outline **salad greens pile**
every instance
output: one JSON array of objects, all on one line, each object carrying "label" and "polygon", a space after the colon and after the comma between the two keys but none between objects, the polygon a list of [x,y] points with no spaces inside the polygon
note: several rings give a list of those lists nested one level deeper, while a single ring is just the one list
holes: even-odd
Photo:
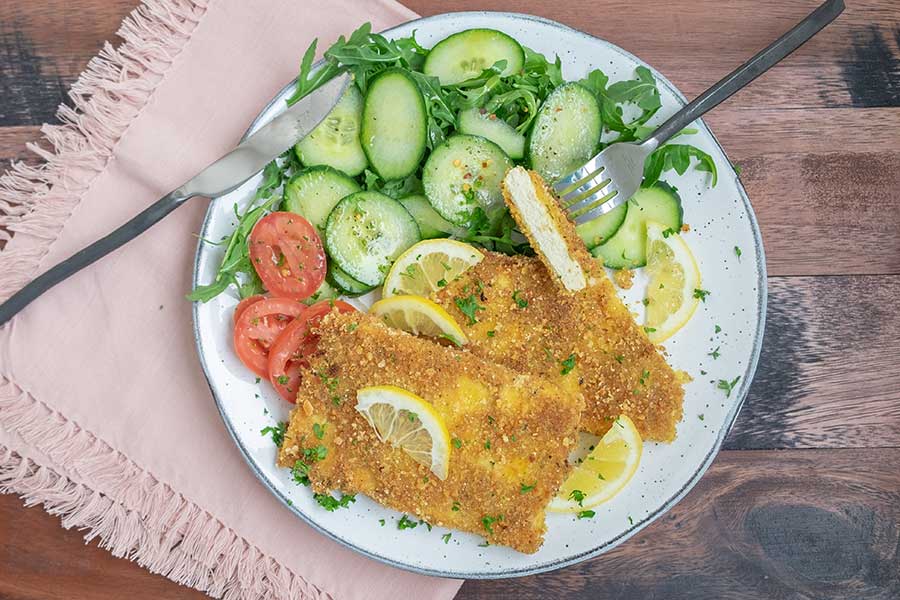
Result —
[{"label": "salad greens pile", "polygon": [[[439,78],[423,74],[422,68],[429,51],[417,42],[414,35],[392,40],[371,31],[371,24],[365,23],[346,38],[342,36],[325,51],[321,66],[314,64],[318,40],[313,41],[302,58],[294,92],[287,100],[288,106],[295,103],[343,72],[349,72],[364,96],[374,76],[388,69],[401,69],[412,78],[424,98],[427,117],[427,149],[432,150],[458,129],[457,116],[466,109],[477,108],[495,115],[523,134],[527,133],[542,104],[555,89],[564,83],[559,56],[552,60],[524,46],[524,66],[521,71],[503,76],[506,60],[498,61],[475,77],[452,85],[441,85]],[[226,246],[225,255],[214,282],[197,288],[187,297],[191,300],[208,301],[234,283],[242,298],[262,291],[262,286],[250,262],[247,239],[256,222],[267,213],[279,209],[282,185],[303,168],[292,149],[265,167],[262,181],[250,206],[241,214],[235,205],[236,228],[230,236],[218,243]],[[613,82],[601,69],[594,69],[578,82],[596,96],[600,108],[603,131],[600,149],[614,142],[642,140],[654,130],[646,124],[662,106],[659,91],[650,69],[638,66],[633,79]],[[669,143],[657,149],[645,162],[643,187],[649,187],[658,181],[663,173],[672,170],[683,175],[693,163],[698,171],[710,172],[712,185],[716,184],[717,174],[713,158],[695,146]],[[482,215],[454,237],[505,253],[531,253],[529,245],[515,230],[515,225],[508,211],[497,219],[489,220]],[[394,198],[423,193],[421,170],[403,179],[386,181],[367,168],[357,180],[364,189],[378,191]]]}]

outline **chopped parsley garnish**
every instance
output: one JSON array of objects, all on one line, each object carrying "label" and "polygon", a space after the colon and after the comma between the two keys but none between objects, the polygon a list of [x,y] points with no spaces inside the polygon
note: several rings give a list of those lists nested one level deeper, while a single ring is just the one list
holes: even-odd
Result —
[{"label": "chopped parsley garnish", "polygon": [[581,506],[586,496],[582,491],[577,489],[573,489],[569,494],[568,498],[576,502]]},{"label": "chopped parsley garnish", "polygon": [[719,346],[711,352],[707,354],[710,356],[715,360],[716,359],[721,355],[719,351],[720,347],[721,346]]},{"label": "chopped parsley garnish", "polygon": [[646,333],[652,333],[656,331],[656,328],[644,326],[643,328]]},{"label": "chopped parsley garnish", "polygon": [[480,547],[486,547],[490,546],[490,545],[489,541],[486,540],[482,543],[477,545]]},{"label": "chopped parsley garnish", "polygon": [[407,411],[407,416],[408,420],[412,423],[416,423],[415,422],[417,418],[417,414],[416,413]]},{"label": "chopped parsley garnish", "polygon": [[255,379],[255,383],[258,384],[261,382],[261,378],[260,377],[256,377]]},{"label": "chopped parsley garnish", "polygon": [[490,448],[491,450],[491,445],[490,440],[486,440],[484,444],[484,448],[489,450]]},{"label": "chopped parsley garnish", "polygon": [[475,294],[471,294],[467,297],[456,297],[454,301],[457,307],[468,319],[468,325],[473,325],[478,322],[476,315],[477,310],[485,310],[485,308],[477,303]]},{"label": "chopped parsley garnish", "polygon": [[270,435],[274,444],[279,447],[282,445],[287,426],[287,422],[278,422],[275,427],[269,426],[263,428],[260,432],[262,436]]},{"label": "chopped parsley garnish", "polygon": [[533,490],[536,486],[536,482],[535,484],[527,485],[523,482],[520,486],[520,494],[524,494],[529,492]]},{"label": "chopped parsley garnish", "polygon": [[617,355],[613,358],[619,363],[622,364],[624,359],[624,355]]},{"label": "chopped parsley garnish", "polygon": [[276,379],[277,383],[281,385],[287,385],[289,382],[289,378],[287,375],[281,374],[283,375],[279,375]]},{"label": "chopped parsley garnish", "polygon": [[462,441],[458,438],[454,438],[450,441],[454,447],[458,449],[462,447]]},{"label": "chopped parsley garnish", "polygon": [[456,512],[460,510],[460,504],[458,501],[454,501],[451,508],[452,511]]},{"label": "chopped parsley garnish", "polygon": [[323,439],[325,430],[325,426],[318,423],[314,423],[312,428],[314,434],[317,439]]},{"label": "chopped parsley garnish", "polygon": [[527,308],[529,302],[525,299],[520,297],[519,298],[520,290],[515,290],[513,294],[512,293],[512,298],[515,302],[517,306],[521,309]]},{"label": "chopped parsley garnish", "polygon": [[645,306],[649,306],[650,302],[650,300],[649,298],[646,298],[642,299],[642,304]]},{"label": "chopped parsley garnish", "polygon": [[342,494],[340,500],[328,494],[314,494],[313,496],[317,503],[327,511],[332,512],[340,508],[347,508],[351,502],[355,502],[355,495],[349,494]]},{"label": "chopped parsley garnish", "polygon": [[722,390],[726,392],[726,397],[730,397],[731,393],[741,377],[738,376],[730,382],[726,380],[722,379],[718,380],[717,384],[717,388]]},{"label": "chopped parsley garnish", "polygon": [[639,381],[641,385],[646,385],[647,378],[648,380],[650,375],[650,374],[649,370],[643,370],[640,378]]},{"label": "chopped parsley garnish", "polygon": [[291,468],[291,475],[295,483],[301,485],[308,486],[310,482],[308,476],[310,466],[302,460],[298,459]]},{"label": "chopped parsley garnish", "polygon": [[563,367],[559,374],[566,375],[570,373],[574,369],[576,362],[576,356],[573,352],[569,357],[564,360],[559,362]]},{"label": "chopped parsley garnish", "polygon": [[556,360],[552,352],[549,347],[543,347],[544,351],[547,358],[547,360],[552,362]]},{"label": "chopped parsley garnish", "polygon": [[492,338],[494,337],[496,333],[495,330],[490,330],[488,331],[487,332],[487,337]]},{"label": "chopped parsley garnish", "polygon": [[662,231],[663,238],[667,238],[677,233],[675,229],[674,229],[670,227]]},{"label": "chopped parsley garnish", "polygon": [[714,330],[717,335],[719,333],[723,330],[722,329],[719,325],[715,325]]},{"label": "chopped parsley garnish", "polygon": [[432,525],[427,522],[423,521],[425,520],[420,520],[418,523],[426,526],[429,532],[430,531],[432,530]]},{"label": "chopped parsley garnish", "polygon": [[409,519],[405,513],[397,523],[397,529],[400,530],[410,529],[414,528],[418,526],[418,522]]},{"label": "chopped parsley garnish", "polygon": [[702,413],[698,415],[699,420],[703,421],[705,418],[704,413],[703,415]]},{"label": "chopped parsley garnish", "polygon": [[598,478],[601,480],[605,481],[605,477],[600,473],[598,471]]},{"label": "chopped parsley garnish", "polygon": [[495,518],[489,515],[485,515],[481,520],[482,524],[484,528],[488,533],[493,534],[493,524],[499,521],[502,521],[503,517],[502,515],[497,515]]},{"label": "chopped parsley garnish", "polygon": [[734,246],[734,252],[738,259],[740,260],[742,253],[742,251],[740,247],[738,246]]},{"label": "chopped parsley garnish", "polygon": [[632,517],[629,515],[627,518],[629,522],[630,525],[634,525],[632,524],[634,523]]},{"label": "chopped parsley garnish", "polygon": [[436,283],[438,287],[444,287],[448,284],[447,283],[446,279],[443,279],[443,278],[439,280]]},{"label": "chopped parsley garnish", "polygon": [[383,519],[379,519],[379,522],[381,526],[384,526],[385,524],[385,519],[381,518]]},{"label": "chopped parsley garnish", "polygon": [[705,302],[706,298],[712,293],[707,290],[696,288],[693,292],[693,297],[699,299],[703,302]]},{"label": "chopped parsley garnish", "polygon": [[311,462],[319,461],[325,459],[327,455],[327,447],[321,444],[314,447],[303,449],[304,459],[305,459]]},{"label": "chopped parsley garnish", "polygon": [[358,326],[358,323],[349,323],[345,328],[347,332],[352,332],[356,330]]},{"label": "chopped parsley garnish", "polygon": [[592,518],[596,515],[595,511],[591,510],[583,510],[579,512],[576,515],[579,520],[582,519],[587,519]]},{"label": "chopped parsley garnish", "polygon": [[452,534],[449,532],[441,536],[441,538],[445,544],[448,544],[450,539],[451,539]]}]

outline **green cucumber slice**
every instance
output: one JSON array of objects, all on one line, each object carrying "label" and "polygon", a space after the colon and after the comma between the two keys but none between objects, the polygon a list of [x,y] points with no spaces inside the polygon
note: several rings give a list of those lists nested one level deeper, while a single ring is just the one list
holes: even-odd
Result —
[{"label": "green cucumber slice", "polygon": [[663,182],[657,182],[652,187],[640,189],[628,202],[628,207],[625,219],[616,233],[607,242],[592,249],[592,253],[595,257],[602,258],[605,266],[614,269],[633,269],[646,265],[646,221],[655,221],[676,232],[682,227],[683,211],[680,198],[675,189]]},{"label": "green cucumber slice", "polygon": [[412,195],[400,198],[398,200],[414,218],[419,228],[422,239],[430,239],[434,238],[445,237],[454,232],[457,228],[438,214],[431,205],[424,195]]},{"label": "green cucumber slice", "polygon": [[312,223],[320,232],[324,231],[328,216],[336,204],[344,197],[357,192],[361,189],[357,182],[341,172],[326,166],[319,166],[306,169],[295,175],[284,187],[284,209],[302,216]]},{"label": "green cucumber slice", "polygon": [[368,286],[354,279],[344,271],[333,260],[329,262],[326,277],[326,283],[330,284],[341,293],[348,296],[357,296],[362,295],[374,289],[374,286]]},{"label": "green cucumber slice", "polygon": [[531,168],[538,172],[547,182],[552,183],[583,165],[597,151],[601,133],[601,113],[596,97],[587,89],[576,83],[566,83],[555,89],[547,98],[539,110],[531,130],[528,142],[528,160]]},{"label": "green cucumber slice", "polygon": [[376,286],[381,284],[394,261],[403,251],[420,240],[420,234],[414,218],[399,202],[383,194],[373,191],[362,191],[343,198],[333,209],[327,221],[324,239],[326,249],[334,262],[352,278],[366,286]]},{"label": "green cucumber slice", "polygon": [[339,170],[350,176],[355,176],[363,172],[368,163],[359,140],[360,124],[363,105],[362,95],[356,85],[349,85],[337,104],[319,125],[308,135],[295,145],[294,150],[302,164],[306,166],[326,165]]},{"label": "green cucumber slice", "polygon": [[509,157],[515,160],[523,159],[525,152],[526,137],[509,124],[484,110],[479,108],[472,108],[460,112],[458,117],[459,129],[461,133],[484,137],[498,145]]},{"label": "green cucumber slice", "polygon": [[308,298],[302,301],[305,305],[311,305],[319,301],[339,298],[342,291],[329,283],[326,278],[315,292]]},{"label": "green cucumber slice", "polygon": [[436,211],[452,224],[465,227],[471,223],[479,208],[490,218],[502,208],[503,202],[500,184],[507,171],[514,165],[498,145],[482,137],[460,134],[450,137],[433,151],[425,162],[422,179],[426,197]]},{"label": "green cucumber slice", "polygon": [[423,67],[423,72],[427,75],[437,77],[442,85],[453,85],[477,76],[500,60],[506,60],[506,66],[500,75],[505,76],[521,71],[524,65],[524,51],[519,43],[507,34],[491,29],[470,29],[452,35],[437,43],[428,54]]},{"label": "green cucumber slice", "polygon": [[399,179],[408,176],[417,170],[426,150],[427,126],[427,114],[423,97],[415,81],[401,69],[389,69],[378,74],[371,80],[363,105],[360,139],[364,151],[374,170],[385,180]]},{"label": "green cucumber slice", "polygon": [[591,221],[576,226],[576,231],[589,249],[592,249],[613,237],[625,220],[628,207],[628,202],[615,208],[611,211],[596,218]]}]

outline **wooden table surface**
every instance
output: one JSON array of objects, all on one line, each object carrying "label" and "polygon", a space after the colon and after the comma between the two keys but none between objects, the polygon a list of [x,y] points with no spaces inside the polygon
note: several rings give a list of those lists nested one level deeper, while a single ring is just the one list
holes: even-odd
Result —
[{"label": "wooden table surface", "polygon": [[[761,225],[769,269],[769,310],[761,361],[749,397],[720,455],[702,481],[670,512],[616,550],[595,559],[551,573],[511,580],[466,582],[459,598],[582,598],[900,598],[900,208],[900,7],[895,0],[847,0],[848,9],[835,23],[789,59],[706,118],[741,173]],[[653,63],[691,98],[790,27],[816,5],[816,0],[691,0],[666,4],[620,0],[493,0],[407,0],[407,5],[421,14],[490,8],[544,15],[611,41]],[[37,138],[40,123],[51,120],[68,87],[136,3],[132,0],[2,0],[0,10],[0,161],[25,158],[24,143]],[[18,497],[0,494],[0,599],[201,598],[199,594],[106,553],[37,508],[23,508]]]}]

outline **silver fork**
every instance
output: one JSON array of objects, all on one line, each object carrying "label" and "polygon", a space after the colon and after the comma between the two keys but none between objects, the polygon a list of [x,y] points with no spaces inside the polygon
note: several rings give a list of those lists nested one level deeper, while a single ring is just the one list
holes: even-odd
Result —
[{"label": "silver fork", "polygon": [[837,17],[844,9],[843,0],[827,0],[791,30],[714,85],[662,124],[650,137],[639,143],[614,143],[589,160],[585,165],[554,183],[553,187],[569,216],[577,223],[585,223],[625,203],[639,189],[642,179],[644,162],[651,153],[688,125],[744,87],[802,45]]}]

